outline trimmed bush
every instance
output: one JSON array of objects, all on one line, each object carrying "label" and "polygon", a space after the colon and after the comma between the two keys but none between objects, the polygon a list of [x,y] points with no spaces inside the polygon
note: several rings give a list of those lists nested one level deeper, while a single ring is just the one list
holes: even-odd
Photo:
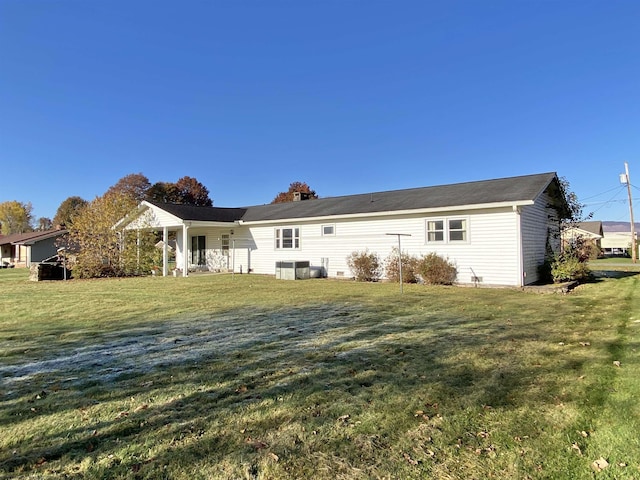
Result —
[{"label": "trimmed bush", "polygon": [[366,281],[370,282],[379,280],[382,272],[380,259],[376,253],[366,250],[362,252],[354,251],[347,259],[347,263],[357,282],[358,281]]},{"label": "trimmed bush", "polygon": [[400,274],[400,267],[399,258],[402,263],[402,269],[403,283],[417,283],[418,281],[417,272],[418,260],[417,258],[406,253],[398,254],[398,248],[393,248],[392,253],[385,259],[385,270],[386,276],[390,281],[399,282]]},{"label": "trimmed bush", "polygon": [[577,256],[570,254],[561,254],[554,258],[550,265],[551,269],[551,276],[554,283],[559,283],[567,281],[585,281],[592,275],[586,263]]},{"label": "trimmed bush", "polygon": [[454,283],[457,277],[457,269],[454,264],[447,259],[440,256],[435,253],[431,253],[426,255],[418,261],[417,267],[417,271],[420,275],[425,283],[435,285],[450,285]]}]

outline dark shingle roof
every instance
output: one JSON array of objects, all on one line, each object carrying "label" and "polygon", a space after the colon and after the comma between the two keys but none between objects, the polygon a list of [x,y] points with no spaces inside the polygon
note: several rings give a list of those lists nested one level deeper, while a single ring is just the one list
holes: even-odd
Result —
[{"label": "dark shingle roof", "polygon": [[247,222],[293,219],[400,211],[405,210],[456,207],[465,207],[473,205],[534,201],[557,177],[554,172],[516,177],[427,187],[305,200],[301,201],[236,208],[207,207],[149,202],[183,220],[221,222],[233,222],[241,220]]},{"label": "dark shingle roof", "polygon": [[1,236],[0,240],[0,244],[30,244],[42,240],[63,235],[67,233],[67,230],[53,229],[51,230],[30,232],[24,233],[5,235],[7,236]]},{"label": "dark shingle roof", "polygon": [[198,221],[229,222],[239,221],[247,210],[244,208],[235,208],[213,207],[197,206],[178,204],[152,202],[148,202],[183,220]]},{"label": "dark shingle roof", "polygon": [[399,190],[306,200],[302,201],[248,207],[241,219],[246,222],[255,221],[320,217],[336,215],[363,214],[418,209],[440,208],[486,204],[515,202],[533,200],[545,190],[556,177],[555,172],[517,177]]}]

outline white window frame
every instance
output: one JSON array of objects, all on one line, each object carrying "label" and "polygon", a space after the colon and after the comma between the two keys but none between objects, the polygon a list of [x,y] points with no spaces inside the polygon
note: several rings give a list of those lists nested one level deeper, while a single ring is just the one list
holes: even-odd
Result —
[{"label": "white window frame", "polygon": [[[428,218],[425,222],[425,243],[430,244],[469,244],[469,216],[456,216],[454,217],[448,217]],[[435,223],[437,222],[442,222],[442,229],[430,228],[430,223]],[[430,240],[431,234],[441,233],[442,239]],[[452,222],[462,222],[463,228],[452,228]],[[462,239],[452,239],[452,235],[460,232],[462,232]]]},{"label": "white window frame", "polygon": [[[427,219],[425,223],[426,233],[426,242],[431,244],[436,243],[445,243],[447,238],[446,231],[446,227],[447,223],[444,218],[433,218],[431,219]],[[443,224],[441,229],[436,228],[430,229],[429,223],[435,223],[440,222]],[[442,239],[438,239],[430,240],[431,233],[435,234],[442,233]]]},{"label": "white window frame", "polygon": [[[469,222],[468,217],[453,217],[447,219],[447,237],[448,243],[469,243]],[[463,228],[459,229],[450,227],[452,222],[462,222]],[[458,232],[462,232],[463,239],[452,239],[452,233],[456,233]]]},{"label": "white window frame", "polygon": [[[321,232],[322,236],[334,236],[336,235],[335,230],[335,224],[325,224],[321,226]],[[325,229],[331,229],[331,233],[327,233]]]},{"label": "white window frame", "polygon": [[231,242],[231,238],[230,234],[221,234],[221,249],[222,255],[228,257],[229,255]]},{"label": "white window frame", "polygon": [[[300,227],[296,226],[288,226],[286,227],[279,227],[275,228],[274,233],[274,246],[276,250],[300,250]],[[285,246],[284,243],[285,237],[282,233],[287,230],[291,230],[291,246]]]}]

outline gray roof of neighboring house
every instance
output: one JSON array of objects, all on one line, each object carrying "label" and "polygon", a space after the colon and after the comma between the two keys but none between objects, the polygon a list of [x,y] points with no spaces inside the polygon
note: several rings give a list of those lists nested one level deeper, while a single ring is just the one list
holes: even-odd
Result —
[{"label": "gray roof of neighboring house", "polygon": [[[292,202],[254,206],[243,208],[198,207],[186,205],[168,204],[149,202],[183,220],[231,222],[242,220],[246,222],[321,217],[341,215],[376,213],[420,209],[441,208],[487,204],[533,201],[551,185],[558,192],[557,176],[554,172],[482,181],[388,191],[305,200]],[[566,205],[562,199],[558,205],[562,211],[566,211]]]},{"label": "gray roof of neighboring house", "polygon": [[4,236],[0,236],[0,244],[25,244],[29,245],[37,242],[43,240],[60,236],[65,234],[69,231],[62,229],[52,229],[52,230],[29,232],[26,233],[12,234]]},{"label": "gray roof of neighboring house", "polygon": [[584,222],[577,223],[576,227],[587,232],[602,236],[603,236],[603,229],[601,221],[588,221]]}]

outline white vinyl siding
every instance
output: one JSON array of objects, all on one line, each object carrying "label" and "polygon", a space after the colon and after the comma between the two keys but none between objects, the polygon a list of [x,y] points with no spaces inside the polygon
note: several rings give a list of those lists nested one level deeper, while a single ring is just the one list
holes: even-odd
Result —
[{"label": "white vinyl siding", "polygon": [[550,200],[547,194],[543,194],[536,201],[534,205],[523,207],[521,215],[522,245],[522,254],[524,285],[534,283],[539,279],[538,268],[544,263],[547,250],[547,242],[550,249],[555,252],[560,252],[560,238],[556,211],[549,206]]},{"label": "white vinyl siding", "polygon": [[365,219],[337,220],[334,236],[323,236],[321,227],[325,222],[299,222],[295,225],[300,228],[300,236],[304,241],[298,250],[273,250],[275,229],[269,225],[248,226],[251,239],[256,246],[251,256],[251,268],[257,273],[274,274],[276,261],[307,260],[314,266],[320,266],[324,259],[328,259],[328,277],[340,276],[339,271],[346,277],[352,276],[345,259],[353,252],[367,250],[377,253],[383,262],[391,253],[393,248],[397,246],[397,238],[385,234],[392,232],[412,235],[402,238],[402,250],[412,255],[421,256],[434,251],[457,265],[459,283],[472,283],[472,276],[482,278],[482,284],[493,285],[516,285],[516,280],[519,276],[518,269],[516,219],[511,207],[498,210],[485,210],[463,216],[457,211],[440,218],[447,219],[465,219],[467,240],[425,245],[425,230],[427,219],[422,215],[389,215]]}]

